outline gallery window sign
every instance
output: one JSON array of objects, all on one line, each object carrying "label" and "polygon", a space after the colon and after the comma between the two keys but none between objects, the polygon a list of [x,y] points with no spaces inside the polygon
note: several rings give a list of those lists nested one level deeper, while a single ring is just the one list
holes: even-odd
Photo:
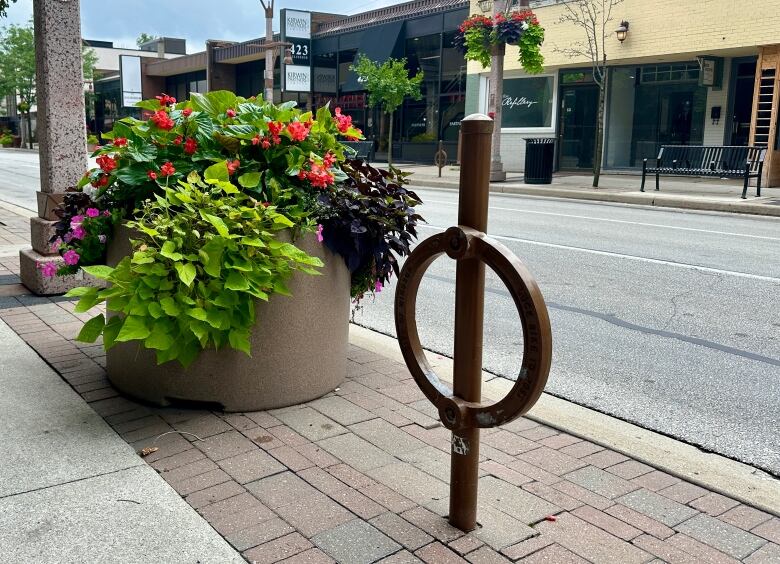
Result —
[{"label": "gallery window sign", "polygon": [[122,107],[133,107],[142,100],[141,65],[141,57],[137,56],[120,55],[120,75],[121,103]]},{"label": "gallery window sign", "polygon": [[502,128],[537,128],[552,127],[554,79],[551,75],[542,77],[528,77],[509,79],[505,79],[503,85],[502,116]]},{"label": "gallery window sign", "polygon": [[311,12],[283,9],[280,14],[281,22],[281,40],[291,44],[292,65],[286,65],[282,61],[282,90],[290,92],[310,92],[312,88],[311,23]]},{"label": "gallery window sign", "polygon": [[313,91],[321,93],[337,93],[337,69],[333,68],[317,67],[313,67]]}]

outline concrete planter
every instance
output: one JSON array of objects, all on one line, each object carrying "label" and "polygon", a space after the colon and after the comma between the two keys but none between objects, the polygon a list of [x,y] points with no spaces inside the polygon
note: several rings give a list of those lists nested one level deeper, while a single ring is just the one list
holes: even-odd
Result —
[{"label": "concrete planter", "polygon": [[[288,285],[293,297],[273,295],[267,303],[258,301],[256,307],[257,322],[251,334],[252,357],[229,348],[219,350],[207,349],[185,370],[177,361],[157,365],[154,351],[144,349],[138,342],[119,343],[107,352],[107,370],[109,379],[118,390],[132,397],[159,405],[191,405],[232,412],[265,410],[302,403],[324,395],[339,386],[345,378],[348,341],[350,290],[350,275],[342,258],[333,254],[312,235],[307,235],[294,244],[311,255],[321,258],[325,264],[320,277],[296,272]],[[129,252],[128,231],[123,227],[109,249],[108,264],[114,264]]]}]

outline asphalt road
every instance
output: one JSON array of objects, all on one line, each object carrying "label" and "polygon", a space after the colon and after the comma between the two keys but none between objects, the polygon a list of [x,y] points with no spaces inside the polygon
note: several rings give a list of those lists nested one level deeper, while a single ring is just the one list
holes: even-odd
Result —
[{"label": "asphalt road", "polygon": [[[554,356],[547,392],[780,475],[780,220],[736,215],[688,212],[515,196],[490,195],[489,233],[516,253],[536,277],[548,304],[553,328]],[[483,367],[496,374],[514,379],[522,359],[522,330],[510,298],[497,276],[488,271]],[[423,280],[417,307],[418,324],[424,347],[451,356],[453,348],[454,262],[445,257],[434,262]],[[456,223],[457,195],[454,191],[419,189],[425,204],[420,210],[429,223],[420,233],[425,238]],[[387,289],[355,315],[356,323],[394,335],[392,287]]]},{"label": "asphalt road", "polygon": [[[554,357],[547,392],[780,475],[780,219],[723,214],[703,213],[515,196],[491,195],[489,233],[515,252],[537,278],[548,304],[553,327]],[[521,363],[522,331],[512,303],[498,277],[489,271],[487,280],[484,367],[490,371],[513,380]],[[454,263],[445,257],[433,263],[422,283],[418,305],[418,321],[423,344],[428,348],[451,356],[454,300]],[[0,150],[0,199],[33,210],[38,182],[37,154]],[[420,232],[424,238],[456,223],[457,195],[454,191],[421,189],[417,191],[426,203],[419,209],[429,222]],[[355,314],[355,322],[384,333],[395,334],[391,286]]]}]

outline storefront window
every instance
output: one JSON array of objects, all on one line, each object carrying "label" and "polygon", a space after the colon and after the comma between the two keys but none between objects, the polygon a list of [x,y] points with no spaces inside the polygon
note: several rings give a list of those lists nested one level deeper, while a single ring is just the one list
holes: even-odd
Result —
[{"label": "storefront window", "polygon": [[698,66],[694,63],[675,64],[613,69],[610,80],[610,102],[608,112],[609,124],[607,132],[607,167],[639,168],[645,158],[651,159],[656,157],[661,145],[695,145],[702,144],[706,109],[707,88],[698,85]]},{"label": "storefront window", "polygon": [[539,128],[552,126],[554,77],[549,76],[529,77],[505,79],[503,85],[502,128]]},{"label": "storefront window", "polygon": [[466,83],[467,71],[466,62],[461,52],[452,46],[455,32],[444,33],[443,43],[441,89],[442,93],[463,93],[466,89]]},{"label": "storefront window", "polygon": [[350,66],[354,63],[357,55],[357,49],[340,51],[338,62],[339,64],[338,75],[339,93],[351,82],[350,78],[354,76],[354,72],[350,70]]},{"label": "storefront window", "polygon": [[186,100],[191,92],[206,92],[206,70],[178,75],[172,76],[166,78],[166,93],[175,97],[179,100]]},{"label": "storefront window", "polygon": [[411,75],[421,71],[425,74],[421,86],[422,100],[407,100],[404,105],[403,134],[405,140],[416,142],[436,142],[439,128],[439,103],[441,48],[441,34],[427,36],[410,39],[406,41],[406,53],[409,71]]},{"label": "storefront window", "polygon": [[441,96],[440,102],[441,114],[441,133],[439,138],[446,142],[457,142],[460,128],[460,123],[465,115],[465,94],[454,94],[446,95]]}]

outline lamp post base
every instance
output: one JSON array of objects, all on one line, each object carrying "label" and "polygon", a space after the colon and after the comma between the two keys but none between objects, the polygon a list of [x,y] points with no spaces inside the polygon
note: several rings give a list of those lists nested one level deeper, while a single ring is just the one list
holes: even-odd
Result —
[{"label": "lamp post base", "polygon": [[506,181],[506,172],[502,169],[497,169],[495,170],[491,170],[489,180],[491,182],[502,182]]}]

